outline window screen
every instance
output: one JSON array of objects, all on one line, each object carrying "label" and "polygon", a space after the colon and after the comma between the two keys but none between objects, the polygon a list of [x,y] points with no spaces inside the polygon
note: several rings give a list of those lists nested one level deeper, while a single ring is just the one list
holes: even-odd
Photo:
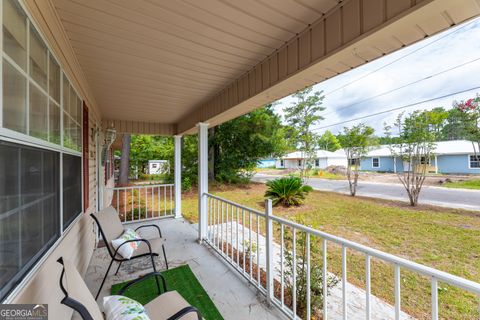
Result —
[{"label": "window screen", "polygon": [[15,286],[35,263],[59,237],[59,157],[58,153],[0,141],[0,171],[2,175],[0,183],[0,299],[4,298],[7,293]]}]

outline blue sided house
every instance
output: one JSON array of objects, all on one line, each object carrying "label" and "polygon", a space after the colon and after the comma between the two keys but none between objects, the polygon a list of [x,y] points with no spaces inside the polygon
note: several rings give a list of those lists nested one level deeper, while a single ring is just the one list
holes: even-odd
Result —
[{"label": "blue sided house", "polygon": [[[437,142],[434,154],[431,159],[424,159],[429,172],[433,173],[454,174],[480,174],[480,157],[475,155],[474,147],[471,141],[463,140],[455,140],[451,141],[445,141]],[[389,146],[383,146],[370,151],[367,156],[360,161],[360,166],[361,170],[383,172],[401,172],[408,167],[408,164],[403,162],[400,158],[396,158],[392,156]]]}]

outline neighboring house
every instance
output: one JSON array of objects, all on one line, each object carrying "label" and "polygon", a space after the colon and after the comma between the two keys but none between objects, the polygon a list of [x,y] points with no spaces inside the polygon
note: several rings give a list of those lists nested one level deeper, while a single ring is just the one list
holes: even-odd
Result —
[{"label": "neighboring house", "polygon": [[276,160],[274,159],[263,159],[261,160],[260,160],[257,166],[257,168],[271,168],[275,167],[276,163]]},{"label": "neighboring house", "polygon": [[149,160],[148,165],[148,174],[159,174],[168,173],[170,169],[169,166],[169,162],[166,160]]},{"label": "neighboring house", "polygon": [[[316,151],[316,156],[313,160],[312,167],[319,169],[324,169],[330,166],[347,166],[347,159],[345,154],[343,150],[339,150],[335,152],[332,152],[324,150]],[[297,169],[302,167],[305,160],[304,154],[300,151],[296,151],[288,154],[285,156],[276,160],[275,166],[276,168]]]},{"label": "neighboring house", "polygon": [[[445,141],[437,142],[436,147],[431,158],[423,161],[427,167],[427,171],[431,173],[458,174],[480,174],[480,159],[476,158],[474,153],[474,149],[471,141],[463,140],[455,140],[453,141]],[[361,170],[384,172],[402,172],[408,169],[408,163],[404,163],[400,158],[394,158],[389,147],[385,145],[369,152],[367,156],[361,160]]]}]

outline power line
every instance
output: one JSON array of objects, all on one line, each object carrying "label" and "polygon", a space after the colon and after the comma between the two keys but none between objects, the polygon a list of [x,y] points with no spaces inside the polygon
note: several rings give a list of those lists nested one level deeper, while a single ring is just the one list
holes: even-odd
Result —
[{"label": "power line", "polygon": [[325,96],[327,96],[352,84],[365,78],[401,60],[427,47],[453,34],[459,31],[476,22],[476,20],[474,20],[470,22],[449,33],[442,36],[434,40],[433,40],[425,45],[414,50],[378,68],[373,70],[370,72],[347,83],[333,90],[332,90],[325,94]]},{"label": "power line", "polygon": [[387,113],[394,111],[396,111],[414,106],[424,103],[430,102],[441,99],[445,98],[458,94],[463,93],[474,90],[480,89],[480,86],[476,86],[478,87],[474,87],[445,95],[440,96],[409,104],[390,109],[382,111],[368,115],[347,120],[343,121],[333,124],[317,128],[312,129],[312,131],[316,131],[328,128],[347,123],[368,118]]},{"label": "power line", "polygon": [[322,116],[326,116],[337,112],[341,110],[347,109],[365,102],[391,93],[412,85],[419,83],[423,81],[428,80],[437,76],[454,70],[480,60],[480,56],[479,58],[474,59],[455,66],[441,71],[436,73],[417,80],[406,84],[401,86],[384,92],[367,98],[363,100],[356,102],[353,104],[339,108],[321,115]]}]

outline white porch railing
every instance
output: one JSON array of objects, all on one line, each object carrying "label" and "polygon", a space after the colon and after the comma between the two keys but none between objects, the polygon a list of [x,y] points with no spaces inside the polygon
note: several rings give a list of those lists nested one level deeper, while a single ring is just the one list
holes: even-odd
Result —
[{"label": "white porch railing", "polygon": [[108,189],[113,192],[113,196],[111,204],[118,212],[123,223],[143,221],[174,216],[174,184],[157,184],[155,185],[140,185],[124,187],[116,187]]},{"label": "white porch railing", "polygon": [[[296,319],[298,302],[297,291],[297,266],[303,263],[305,270],[306,319],[310,319],[312,313],[311,306],[312,238],[316,244],[321,243],[321,254],[323,302],[323,319],[329,318],[328,309],[329,297],[327,293],[328,287],[327,283],[332,277],[337,279],[341,285],[342,318],[347,320],[347,304],[349,304],[347,272],[347,250],[364,256],[365,260],[364,288],[365,318],[370,319],[372,315],[372,304],[371,281],[372,275],[371,258],[393,266],[394,302],[392,313],[395,319],[408,318],[401,310],[401,272],[412,272],[420,276],[427,277],[431,287],[431,319],[439,319],[439,308],[438,285],[439,281],[480,296],[480,284],[451,274],[434,269],[342,238],[272,215],[271,200],[266,201],[265,212],[252,209],[214,195],[206,193],[208,226],[206,242],[244,277],[265,295],[268,302],[276,306],[291,319]],[[327,250],[335,250],[341,251],[341,271],[334,275],[328,271],[327,260]],[[290,271],[287,272],[286,255],[290,255]],[[300,250],[306,254],[299,258],[299,241],[302,246]],[[291,274],[291,280],[287,285],[286,280]],[[290,290],[285,290],[288,284]],[[279,265],[276,269],[275,262]],[[285,296],[290,293],[290,298]]]}]

